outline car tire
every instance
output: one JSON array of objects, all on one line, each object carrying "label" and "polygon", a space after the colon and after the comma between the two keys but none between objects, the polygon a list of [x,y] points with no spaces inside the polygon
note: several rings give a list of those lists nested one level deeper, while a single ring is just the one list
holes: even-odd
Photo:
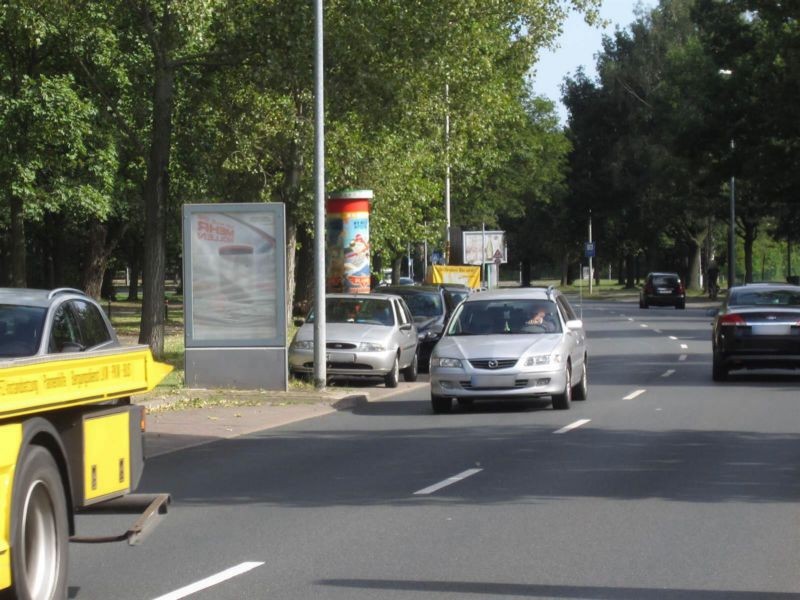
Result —
[{"label": "car tire", "polygon": [[418,356],[415,351],[411,364],[403,370],[403,375],[404,381],[409,382],[414,382],[417,380],[418,370]]},{"label": "car tire", "polygon": [[675,308],[678,309],[685,309],[685,300],[676,304]]},{"label": "car tire", "polygon": [[393,365],[391,370],[384,378],[385,386],[388,388],[397,388],[399,381],[399,358],[397,355],[394,360]]},{"label": "car tire", "polygon": [[452,406],[452,398],[431,394],[431,404],[433,413],[438,414],[442,414],[451,412]]},{"label": "car tire", "polygon": [[642,300],[644,301],[640,301],[640,308],[643,309],[648,309],[649,307],[649,306],[646,300]]},{"label": "car tire", "polygon": [[727,366],[724,363],[724,362],[717,352],[714,351],[712,361],[712,377],[713,381],[719,382],[727,380],[729,371]]},{"label": "car tire", "polygon": [[581,401],[587,400],[588,396],[588,384],[587,361],[585,357],[581,370],[581,378],[578,384],[573,387],[572,396],[572,400]]},{"label": "car tire", "polygon": [[11,566],[13,587],[4,592],[19,600],[67,598],[68,518],[66,497],[57,466],[50,452],[41,446],[32,445],[25,450],[15,476],[12,505],[10,541],[11,545]]},{"label": "car tire", "polygon": [[571,371],[571,367],[568,362],[566,370],[566,383],[564,391],[561,394],[552,394],[552,405],[554,410],[567,410],[571,408],[572,392]]}]

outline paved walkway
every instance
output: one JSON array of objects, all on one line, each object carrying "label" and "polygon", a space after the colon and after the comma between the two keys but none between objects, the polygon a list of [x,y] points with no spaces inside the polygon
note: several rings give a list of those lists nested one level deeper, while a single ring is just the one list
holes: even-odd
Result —
[{"label": "paved walkway", "polygon": [[207,443],[250,433],[324,415],[340,410],[349,410],[361,403],[381,400],[418,387],[425,394],[429,383],[423,381],[412,383],[401,382],[397,388],[390,389],[377,384],[348,388],[329,387],[324,391],[294,391],[286,392],[219,390],[197,390],[185,389],[172,393],[159,393],[133,397],[133,402],[148,407],[145,440],[145,453],[148,458]]}]

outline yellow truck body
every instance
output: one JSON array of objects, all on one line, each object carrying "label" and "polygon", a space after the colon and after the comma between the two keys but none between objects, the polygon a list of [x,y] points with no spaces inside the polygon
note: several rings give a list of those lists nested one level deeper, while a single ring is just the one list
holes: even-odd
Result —
[{"label": "yellow truck body", "polygon": [[38,444],[46,437],[56,451],[57,459],[72,507],[76,510],[127,495],[135,487],[143,464],[142,424],[136,415],[143,415],[141,407],[133,407],[124,399],[151,390],[171,371],[172,367],[155,361],[147,345],[0,361],[0,522],[0,590],[13,584],[12,545],[12,519],[15,473],[21,454],[35,435]]}]

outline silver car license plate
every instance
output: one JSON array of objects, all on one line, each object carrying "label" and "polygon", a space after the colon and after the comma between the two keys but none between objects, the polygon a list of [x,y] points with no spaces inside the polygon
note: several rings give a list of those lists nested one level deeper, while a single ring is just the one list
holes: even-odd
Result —
[{"label": "silver car license plate", "polygon": [[351,363],[355,362],[355,354],[349,353],[342,353],[335,352],[326,354],[326,359],[328,362],[347,363]]},{"label": "silver car license plate", "polygon": [[473,375],[471,379],[471,388],[511,388],[515,386],[516,376],[514,375]]}]

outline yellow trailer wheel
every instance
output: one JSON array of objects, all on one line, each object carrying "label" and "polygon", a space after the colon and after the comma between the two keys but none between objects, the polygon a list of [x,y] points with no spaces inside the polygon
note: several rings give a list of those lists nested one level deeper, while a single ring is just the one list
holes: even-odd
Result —
[{"label": "yellow trailer wheel", "polygon": [[24,450],[14,481],[11,522],[11,538],[12,594],[19,600],[53,600],[66,598],[67,574],[68,514],[64,490],[56,463],[50,453],[44,447],[33,445]]}]

